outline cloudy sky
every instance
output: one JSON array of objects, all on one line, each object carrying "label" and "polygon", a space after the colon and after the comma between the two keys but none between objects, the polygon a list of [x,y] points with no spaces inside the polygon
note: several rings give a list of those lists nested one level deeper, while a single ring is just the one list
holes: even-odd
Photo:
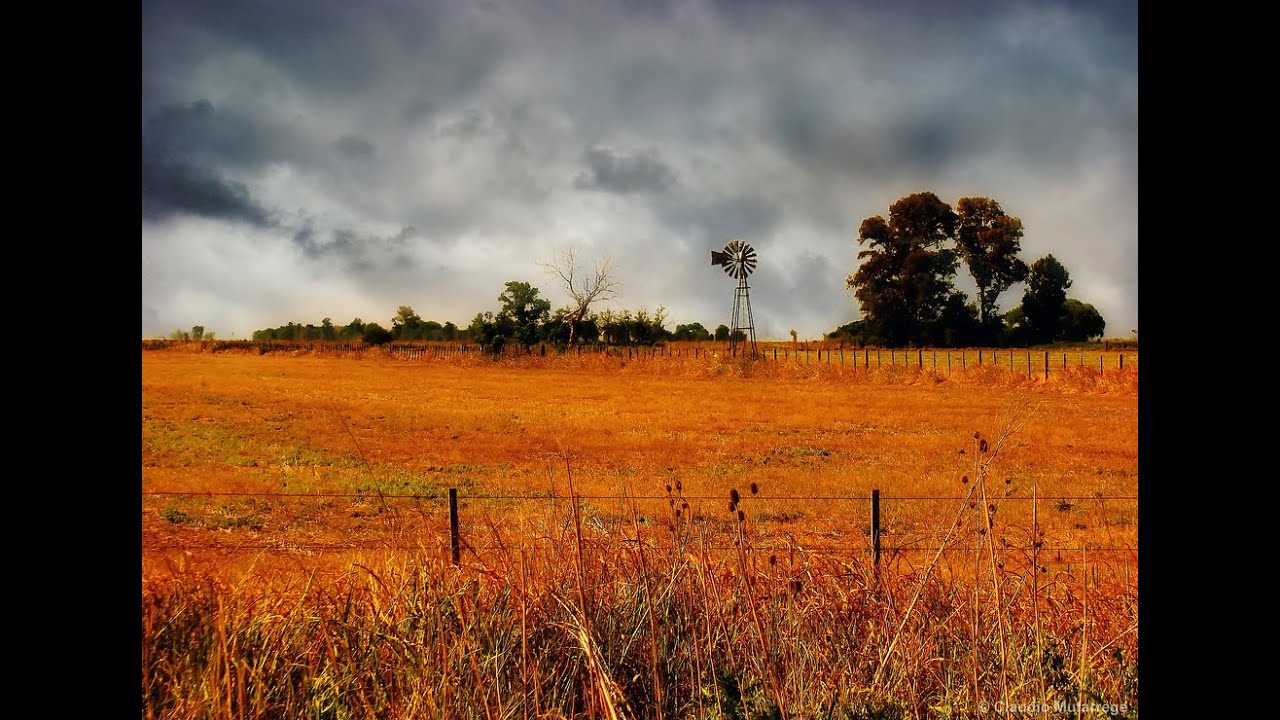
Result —
[{"label": "cloudy sky", "polygon": [[[858,225],[910,192],[931,191],[950,204],[971,195],[992,197],[1025,224],[1024,259],[1055,254],[1075,280],[1068,294],[1094,304],[1107,320],[1107,336],[1129,336],[1138,312],[1138,99],[1137,0],[1053,1],[555,0],[160,0],[141,4],[141,139],[142,333],[147,338],[199,324],[227,339],[289,322],[345,324],[355,317],[388,325],[399,305],[411,305],[422,317],[465,326],[478,311],[495,310],[506,280],[531,281],[558,307],[568,298],[538,263],[572,244],[586,257],[613,257],[623,286],[613,308],[667,307],[671,323],[728,323],[734,282],[710,263],[709,252],[738,237],[756,246],[761,264],[751,278],[754,314],[761,337],[815,337],[860,315],[844,280],[856,267]],[[1018,304],[1022,288],[1017,285],[1001,297],[1002,310]]]}]

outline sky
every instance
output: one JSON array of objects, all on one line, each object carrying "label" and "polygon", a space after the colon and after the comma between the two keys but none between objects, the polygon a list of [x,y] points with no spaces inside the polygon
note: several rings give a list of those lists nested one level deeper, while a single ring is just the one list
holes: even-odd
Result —
[{"label": "sky", "polygon": [[[620,295],[602,308],[668,310],[668,328],[697,321],[710,328],[730,321],[735,281],[710,263],[710,253],[739,238],[755,247],[760,265],[749,279],[757,334],[764,338],[815,338],[861,316],[845,279],[857,269],[858,225],[906,195],[927,190],[953,206],[962,196],[988,196],[1023,221],[1022,257],[1029,263],[1051,252],[1072,275],[1068,295],[1094,305],[1107,321],[1106,337],[1130,337],[1138,318],[1138,41],[1137,0],[1035,1],[575,0],[164,0],[141,3],[141,122],[142,335],[155,338],[199,324],[227,340],[288,323],[375,321],[387,327],[402,304],[428,319],[466,326],[479,311],[497,311],[506,281],[530,282],[558,308],[568,303],[566,292],[542,264],[573,246],[585,262],[612,257]],[[1020,303],[1022,284],[1000,297],[1002,312]],[[956,284],[972,296],[972,282],[962,266]]]}]

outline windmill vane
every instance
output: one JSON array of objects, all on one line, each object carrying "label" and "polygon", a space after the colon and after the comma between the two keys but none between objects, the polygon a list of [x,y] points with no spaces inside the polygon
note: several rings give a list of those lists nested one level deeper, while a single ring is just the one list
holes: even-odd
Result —
[{"label": "windmill vane", "polygon": [[722,251],[711,250],[711,265],[721,266],[727,275],[739,280],[735,291],[730,333],[730,352],[736,356],[738,344],[749,342],[752,359],[757,355],[756,338],[747,282],[747,276],[751,274],[757,266],[757,258],[755,250],[747,243],[741,240],[731,240]]}]

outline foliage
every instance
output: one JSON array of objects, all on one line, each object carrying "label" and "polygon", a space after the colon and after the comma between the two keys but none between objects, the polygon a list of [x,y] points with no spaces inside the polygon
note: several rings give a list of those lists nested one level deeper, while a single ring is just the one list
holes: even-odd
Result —
[{"label": "foliage", "polygon": [[1062,328],[1062,319],[1066,309],[1066,291],[1072,284],[1068,270],[1050,254],[1038,260],[1031,266],[1021,307],[1029,328],[1030,341],[1034,343],[1046,343],[1058,339]]},{"label": "foliage", "polygon": [[1008,216],[994,199],[981,197],[964,197],[957,202],[958,223],[956,237],[957,248],[978,288],[978,323],[989,328],[992,320],[998,321],[996,306],[998,296],[1015,283],[1025,280],[1029,268],[1018,256],[1024,231],[1022,222],[1019,218]]},{"label": "foliage", "polygon": [[513,340],[527,349],[539,340],[542,325],[548,319],[550,310],[550,301],[539,296],[539,289],[526,282],[518,281],[510,281],[505,284],[505,289],[498,299],[502,306],[497,316],[499,328]]},{"label": "foliage", "polygon": [[375,323],[369,323],[365,327],[362,339],[364,343],[371,345],[381,345],[391,342],[394,338],[392,332]]},{"label": "foliage", "polygon": [[701,323],[695,322],[688,324],[681,324],[677,325],[675,330],[672,334],[672,339],[678,341],[709,341],[713,339],[713,336]]},{"label": "foliage", "polygon": [[857,254],[862,263],[846,282],[860,304],[865,321],[875,335],[889,345],[928,344],[941,336],[944,308],[955,305],[953,280],[958,264],[956,251],[943,245],[954,236],[958,218],[950,207],[930,191],[906,196],[890,206],[888,221],[879,215],[866,218],[859,229],[859,244],[869,247]]},{"label": "foliage", "polygon": [[1064,310],[1061,320],[1061,328],[1060,339],[1072,342],[1100,339],[1105,330],[1106,323],[1099,312],[1091,305],[1069,297],[1064,304]]}]

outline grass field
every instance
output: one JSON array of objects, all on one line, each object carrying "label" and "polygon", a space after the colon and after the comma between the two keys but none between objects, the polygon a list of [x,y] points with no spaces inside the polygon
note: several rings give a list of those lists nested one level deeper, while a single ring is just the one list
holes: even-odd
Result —
[{"label": "grass field", "polygon": [[[723,357],[533,356],[495,362],[474,356],[402,358],[377,351],[348,355],[150,351],[142,354],[143,717],[968,717],[999,704],[1076,703],[1090,716],[1137,715],[1137,353],[1099,373],[1097,361],[1041,374],[991,363],[943,372],[895,364],[855,368],[832,362],[746,363]],[[449,563],[448,489],[458,490],[462,564]],[[881,562],[872,563],[869,494],[880,490]]]}]

